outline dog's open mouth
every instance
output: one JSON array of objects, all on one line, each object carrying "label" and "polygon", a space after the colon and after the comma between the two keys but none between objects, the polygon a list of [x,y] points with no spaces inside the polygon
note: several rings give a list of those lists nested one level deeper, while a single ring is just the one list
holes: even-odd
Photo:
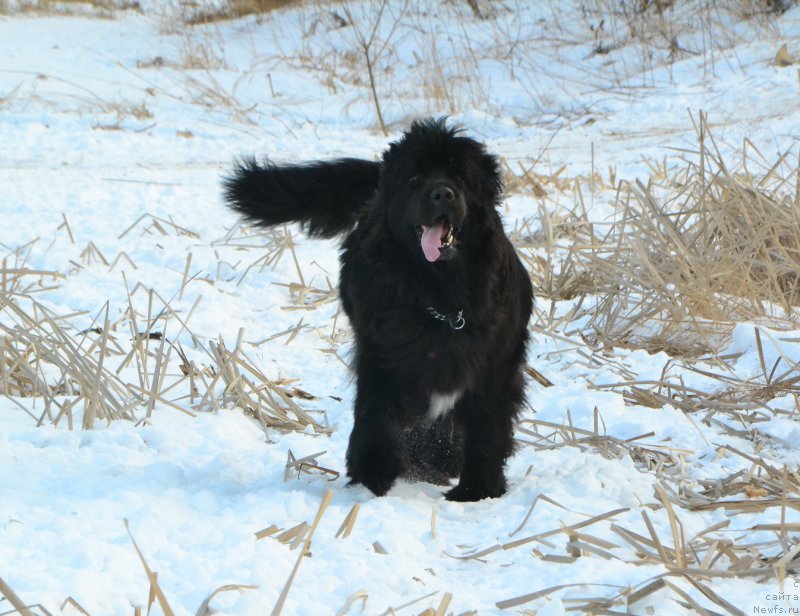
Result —
[{"label": "dog's open mouth", "polygon": [[449,258],[451,252],[456,240],[454,230],[448,218],[444,217],[435,221],[433,225],[421,225],[418,229],[420,236],[420,242],[425,258],[430,262],[434,262],[442,258]]}]

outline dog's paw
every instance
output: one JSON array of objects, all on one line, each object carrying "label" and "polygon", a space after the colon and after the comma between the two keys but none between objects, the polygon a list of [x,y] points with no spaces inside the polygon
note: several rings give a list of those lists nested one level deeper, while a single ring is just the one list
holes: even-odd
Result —
[{"label": "dog's paw", "polygon": [[390,490],[394,483],[396,478],[380,477],[363,477],[359,479],[351,479],[347,485],[350,486],[362,485],[369,489],[375,496],[383,496]]},{"label": "dog's paw", "polygon": [[482,500],[488,498],[496,498],[501,496],[506,492],[503,487],[493,490],[489,490],[479,487],[459,484],[444,494],[446,500],[460,502],[473,502]]},{"label": "dog's paw", "polygon": [[351,479],[349,484],[362,484],[377,496],[383,496],[390,490],[398,476],[404,472],[404,466],[401,457],[384,452],[371,451],[369,455],[365,455],[357,461],[351,460],[348,466],[348,475]]}]

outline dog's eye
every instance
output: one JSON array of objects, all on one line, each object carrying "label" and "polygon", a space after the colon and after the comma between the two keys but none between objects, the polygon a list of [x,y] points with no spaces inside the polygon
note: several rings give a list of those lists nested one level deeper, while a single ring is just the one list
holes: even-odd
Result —
[{"label": "dog's eye", "polygon": [[416,184],[420,178],[416,175],[412,176],[410,176],[407,181],[410,185]]}]

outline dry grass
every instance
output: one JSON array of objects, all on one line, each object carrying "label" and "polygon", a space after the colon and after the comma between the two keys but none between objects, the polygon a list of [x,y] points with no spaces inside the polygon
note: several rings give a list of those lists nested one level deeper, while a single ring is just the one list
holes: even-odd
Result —
[{"label": "dry grass", "polygon": [[[744,381],[724,370],[737,358],[717,355],[735,321],[746,319],[793,327],[799,297],[800,245],[797,162],[788,153],[768,161],[752,144],[744,143],[740,161],[725,160],[702,116],[697,119],[697,148],[681,152],[682,162],[672,169],[655,165],[649,183],[619,184],[612,169],[607,176],[569,177],[565,168],[542,174],[534,164],[506,170],[509,190],[542,199],[539,224],[529,221],[515,230],[514,240],[531,273],[540,301],[534,324],[537,335],[556,336],[581,351],[589,371],[601,365],[620,375],[620,381],[594,387],[619,392],[628,404],[658,408],[670,404],[697,422],[754,443],[756,452],[774,443],[758,426],[776,415],[768,403],[779,395],[800,395],[800,380],[793,365],[762,365],[762,375]],[[35,298],[61,282],[65,274],[29,268],[20,249],[3,258],[0,277],[0,392],[38,422],[83,429],[118,419],[142,424],[157,412],[204,413],[237,406],[263,427],[268,444],[275,430],[328,435],[331,429],[323,411],[313,409],[317,397],[298,388],[291,379],[270,380],[248,350],[271,339],[290,344],[307,327],[300,316],[296,325],[260,341],[203,341],[191,332],[191,314],[173,310],[171,301],[140,285],[128,291],[127,306],[117,318],[108,305],[98,308],[90,328],[75,326],[85,315],[52,313]],[[570,611],[593,613],[633,610],[650,594],[664,592],[685,608],[708,614],[686,591],[691,587],[728,614],[741,612],[710,588],[715,578],[782,579],[797,571],[798,525],[785,522],[786,509],[800,509],[800,479],[794,469],[779,467],[727,445],[718,452],[746,461],[750,469],[693,484],[684,474],[687,450],[655,442],[651,433],[623,439],[604,433],[599,410],[592,430],[527,418],[517,432],[523,446],[543,451],[573,446],[612,459],[626,456],[661,482],[636,524],[615,521],[628,509],[618,509],[465,554],[464,560],[489,559],[493,553],[526,547],[543,562],[569,563],[589,557],[662,567],[662,573],[633,588],[611,588],[568,601]],[[228,264],[207,276],[211,285],[223,275],[237,282],[290,258],[297,276],[286,284],[286,309],[305,314],[338,299],[333,285],[310,285],[295,254],[292,231],[282,228],[256,233],[238,227],[216,245],[254,250],[253,261]],[[464,100],[480,100],[477,57],[487,51],[469,48],[457,68],[466,81],[451,80],[448,58],[453,54],[422,36],[420,62],[431,104],[456,112]],[[639,381],[614,357],[615,346],[667,351],[685,357],[708,354],[721,368],[711,373],[705,363],[681,362],[683,368],[703,371],[709,387],[693,390],[678,379]],[[236,109],[235,96],[217,85],[210,69],[225,65],[216,41],[187,44],[182,66],[206,71],[206,81],[188,82],[207,104]],[[680,520],[690,512],[717,509],[729,515],[770,510],[778,521],[731,533],[729,518],[687,537]],[[317,526],[303,522],[287,530],[272,526],[257,534],[302,550],[276,609],[280,609]],[[616,218],[604,225],[588,220],[583,195],[615,187]],[[198,236],[169,220],[144,214],[124,234]],[[202,23],[273,10],[291,2],[230,2],[230,13],[188,17],[184,23]],[[122,263],[137,267],[127,254],[105,255],[90,242],[70,268],[80,269],[90,264],[114,270]],[[338,472],[319,463],[322,452],[296,459],[290,451],[284,476],[314,473],[335,481]],[[363,78],[363,68],[346,51],[326,59],[337,77]],[[518,608],[565,587],[556,586],[496,602],[499,609]],[[151,598],[168,614],[170,604],[134,541],[151,587]],[[632,33],[644,40],[649,27],[661,28],[665,42],[672,28],[647,2],[649,24]],[[574,195],[574,207],[558,212],[547,207],[546,198],[554,193]],[[356,504],[340,525],[337,537],[348,538],[360,513]],[[563,506],[540,494],[513,535],[523,532],[537,505]],[[324,351],[336,355],[342,333],[335,318]],[[23,615],[29,609],[0,579],[0,593]],[[571,300],[575,306],[566,314],[548,311],[545,300]],[[444,593],[430,614],[446,614],[452,595]],[[247,588],[233,585],[212,592],[197,613],[210,613],[209,603],[216,593]],[[663,514],[670,524],[660,536],[650,515]],[[124,114],[147,120],[145,104],[138,108],[124,109]],[[368,596],[361,590],[350,597],[339,613]],[[532,367],[528,374],[544,387],[552,383]],[[190,339],[196,353],[186,353],[177,339]],[[557,536],[568,538],[563,550],[547,539]],[[188,255],[182,288],[192,280]],[[399,610],[436,595],[432,593],[395,609]],[[387,98],[394,93],[390,82],[382,92]],[[320,58],[295,59],[313,66]],[[317,514],[317,522],[327,506],[328,495]],[[514,36],[497,31],[514,46]],[[65,217],[63,232],[72,236]],[[435,534],[435,509],[430,530]],[[376,541],[375,552],[386,553]]]},{"label": "dry grass", "polygon": [[[648,596],[659,592],[682,607],[703,614],[715,613],[696,603],[698,593],[724,613],[738,615],[741,609],[711,589],[715,578],[750,578],[782,584],[786,576],[800,573],[795,557],[800,551],[795,524],[786,522],[786,510],[800,510],[800,477],[793,467],[774,465],[758,453],[789,446],[778,437],[759,428],[763,422],[797,413],[774,409],[770,402],[781,396],[800,397],[798,367],[784,356],[768,364],[762,333],[754,329],[761,373],[741,378],[731,369],[740,355],[719,355],[735,323],[748,319],[775,329],[796,328],[800,263],[800,175],[796,151],[768,159],[746,140],[739,156],[723,155],[703,115],[696,119],[697,147],[679,151],[678,165],[655,164],[648,183],[619,183],[614,193],[602,178],[566,178],[560,169],[548,177],[529,168],[507,169],[511,189],[541,200],[539,221],[523,223],[512,236],[530,272],[540,299],[532,324],[536,336],[553,336],[590,374],[599,369],[619,374],[620,381],[591,386],[620,393],[627,404],[660,409],[667,405],[682,411],[696,425],[710,426],[731,437],[753,443],[753,454],[728,445],[717,445],[718,455],[745,469],[698,482],[685,475],[686,459],[695,452],[655,440],[653,433],[622,439],[606,433],[600,411],[596,409],[592,431],[575,427],[568,412],[562,425],[526,417],[517,429],[520,445],[541,451],[573,446],[612,459],[626,457],[659,479],[653,501],[645,503],[639,526],[612,521],[622,511],[616,510],[577,523],[466,553],[464,559],[485,559],[493,553],[535,544],[534,557],[564,564],[584,558],[617,559],[636,566],[659,564],[664,572],[633,588],[595,587],[590,595],[561,600],[578,613],[627,613]],[[665,365],[661,380],[641,381],[616,357],[615,347],[668,351],[676,356]],[[605,224],[588,220],[583,195],[596,191],[612,194],[616,216]],[[691,511],[724,510],[726,518],[689,538],[680,519]],[[563,584],[497,602],[498,609],[514,609],[566,588]],[[775,522],[753,524],[748,528],[730,529],[737,515],[770,512]],[[548,208],[558,195],[573,195],[573,207],[554,211]],[[562,505],[540,493],[514,535],[524,528],[538,503]],[[649,513],[660,512],[668,520],[667,533],[658,534]],[[704,378],[704,386],[687,387],[680,375],[689,371]],[[531,367],[528,373],[544,388],[552,385],[548,378]],[[547,537],[561,533],[569,539],[562,552]],[[561,299],[573,303],[570,311],[554,310]],[[620,541],[608,541],[609,532]]]},{"label": "dry grass", "polygon": [[[633,566],[660,566],[663,572],[633,588],[604,587],[583,598],[564,599],[578,613],[633,610],[652,593],[663,593],[683,606],[706,614],[696,601],[698,593],[726,613],[740,613],[710,587],[714,579],[733,578],[779,581],[799,571],[793,557],[800,551],[795,524],[786,522],[786,509],[800,509],[800,478],[794,469],[774,465],[756,453],[781,442],[758,429],[779,413],[769,406],[777,396],[800,395],[800,378],[785,359],[768,364],[760,335],[756,335],[762,374],[743,380],[727,369],[738,357],[714,354],[699,361],[680,360],[680,367],[703,375],[706,388],[688,387],[666,367],[660,381],[638,381],[613,352],[614,346],[666,347],[665,340],[684,357],[696,349],[676,335],[681,331],[708,341],[727,334],[726,324],[743,317],[787,323],[797,301],[796,169],[787,155],[768,162],[748,143],[738,163],[724,161],[702,118],[698,119],[698,148],[682,152],[682,162],[672,169],[660,168],[649,183],[617,187],[617,218],[600,233],[584,212],[580,195],[572,212],[557,214],[542,207],[540,226],[529,222],[516,229],[512,237],[532,271],[539,295],[572,299],[573,309],[556,317],[541,299],[534,325],[537,336],[554,336],[572,347],[589,372],[601,367],[620,376],[617,382],[594,385],[595,389],[617,391],[628,404],[658,408],[671,405],[693,421],[754,444],[754,454],[727,445],[718,447],[719,454],[742,459],[749,469],[697,483],[685,475],[688,450],[660,442],[650,433],[622,439],[606,433],[599,409],[591,431],[574,426],[569,415],[562,425],[527,416],[518,427],[520,445],[541,451],[573,446],[612,459],[627,457],[660,481],[654,497],[645,502],[640,522],[618,521],[629,509],[617,509],[525,536],[523,532],[538,506],[563,506],[545,494],[539,495],[509,541],[463,553],[464,560],[489,559],[496,552],[525,548],[544,562],[571,563],[587,558],[617,560]],[[31,414],[23,399],[35,400],[34,421],[85,429],[104,421],[146,422],[156,412],[196,414],[238,406],[264,428],[267,443],[276,430],[329,434],[325,413],[313,409],[317,397],[297,387],[291,379],[270,380],[249,351],[265,341],[202,341],[190,331],[193,308],[178,314],[171,301],[140,285],[128,290],[127,306],[117,318],[107,304],[97,311],[88,329],[74,325],[86,315],[52,313],[36,297],[61,283],[65,274],[29,268],[24,246],[3,258],[0,280],[0,392]],[[285,287],[286,309],[306,313],[337,300],[333,285],[313,285],[296,254],[293,232],[285,227],[258,232],[239,225],[212,245],[256,253],[207,275],[205,282],[238,282],[285,261],[293,272]],[[609,189],[600,177],[566,179],[562,170],[545,177],[526,167],[510,182],[514,190],[535,195]],[[170,220],[145,214],[120,235],[198,238],[196,233]],[[336,481],[339,472],[319,462],[324,451],[297,458],[290,451],[284,472],[287,479],[308,472]],[[121,262],[137,267],[127,254],[106,255],[90,242],[71,268],[102,267],[113,271]],[[296,549],[309,543],[313,526],[305,522],[284,530],[273,525],[257,533]],[[722,510],[727,519],[688,537],[681,522],[689,512]],[[497,601],[499,609],[519,608],[564,588],[560,585]],[[732,515],[774,511],[774,520],[731,532]],[[141,554],[153,598],[166,613],[169,603]],[[297,325],[267,338],[290,344],[305,327],[302,317]],[[352,532],[359,512],[355,506],[341,523],[337,536],[344,539]],[[325,352],[335,353],[342,336],[334,319]],[[531,367],[527,373],[543,387],[553,386],[546,375]],[[193,282],[190,254],[185,265],[182,288]],[[74,241],[66,217],[60,229],[62,241]],[[180,337],[196,347],[193,361],[177,341]],[[573,322],[588,315],[591,330],[577,329]],[[451,598],[445,593],[438,600],[439,611],[446,610]],[[342,609],[367,598],[356,592]],[[550,539],[557,535],[568,538],[563,549]],[[655,515],[664,515],[669,525],[655,526]],[[235,585],[214,592],[246,589]]]},{"label": "dry grass", "polygon": [[141,11],[141,6],[137,0],[18,0],[14,2],[0,2],[0,14],[6,14],[10,12],[30,12],[47,14],[70,15],[79,15],[88,14],[94,17],[110,19],[116,16],[117,11],[132,10]]},{"label": "dry grass", "polygon": [[[747,141],[735,163],[724,158],[702,115],[697,120],[697,147],[681,151],[678,166],[655,166],[650,182],[616,187],[616,217],[606,225],[588,221],[581,191],[604,187],[593,178],[572,184],[524,172],[511,180],[514,187],[544,200],[556,192],[576,194],[574,208],[558,215],[542,206],[539,225],[523,224],[515,239],[540,294],[553,300],[550,312],[541,300],[534,329],[580,354],[588,374],[600,368],[619,374],[621,380],[592,387],[620,392],[627,404],[659,409],[668,405],[680,410],[695,424],[711,426],[732,437],[754,443],[752,455],[729,445],[717,445],[717,453],[746,468],[727,475],[695,482],[684,474],[690,450],[655,441],[653,432],[622,440],[606,433],[597,408],[592,431],[575,427],[568,412],[563,425],[526,417],[517,433],[521,445],[542,451],[571,446],[613,459],[627,457],[659,479],[654,500],[644,505],[640,527],[610,521],[620,510],[581,521],[582,528],[602,524],[602,532],[586,533],[571,525],[468,553],[464,558],[485,558],[496,552],[536,543],[534,557],[565,564],[583,558],[613,559],[636,565],[660,564],[665,571],[633,588],[613,588],[564,601],[574,611],[585,613],[625,613],[650,594],[661,593],[686,609],[709,614],[688,592],[698,593],[727,614],[743,614],[738,607],[712,590],[713,579],[750,578],[782,584],[785,576],[800,573],[795,557],[800,551],[796,524],[786,523],[786,510],[800,510],[800,479],[795,468],[768,463],[758,452],[788,446],[780,438],[758,429],[761,423],[795,412],[772,409],[771,401],[782,396],[800,397],[798,367],[784,356],[767,364],[762,334],[754,329],[761,373],[744,379],[731,370],[740,355],[719,355],[735,321],[758,321],[777,329],[796,327],[800,262],[800,214],[797,187],[800,183],[796,153],[785,153],[770,161]],[[678,356],[664,367],[661,381],[640,381],[615,357],[615,346],[668,351]],[[723,510],[727,518],[688,538],[680,520],[688,511]],[[497,602],[500,609],[517,608],[567,587],[556,586]],[[732,531],[734,515],[771,512],[774,521]],[[669,533],[658,535],[648,511],[664,512]],[[705,386],[688,387],[679,375],[689,371],[704,377]],[[546,542],[553,533],[569,537],[564,553]],[[562,506],[540,493],[516,533],[524,528],[538,502]],[[574,307],[565,313],[552,310],[559,299],[570,299]],[[546,388],[552,384],[538,371],[531,376]],[[599,537],[616,534],[618,543]]]},{"label": "dry grass", "polygon": [[[259,112],[272,115],[274,100],[242,108],[232,88],[225,88],[211,72],[218,69],[232,69],[226,64],[224,47],[214,40],[219,22],[303,5],[303,49],[288,53],[276,48],[275,53],[254,58],[251,68],[236,67],[244,79],[261,78],[264,66],[300,67],[318,75],[321,85],[336,92],[344,82],[355,99],[361,98],[376,110],[375,127],[395,127],[404,124],[410,116],[459,112],[473,107],[501,111],[484,67],[488,60],[507,70],[529,96],[530,114],[520,119],[535,124],[585,118],[589,108],[577,106],[552,118],[550,91],[564,75],[605,92],[629,96],[638,79],[643,86],[653,85],[655,71],[690,56],[702,56],[707,72],[713,72],[721,50],[731,49],[739,39],[730,23],[736,19],[748,19],[771,30],[783,4],[780,0],[742,0],[734,3],[666,1],[614,2],[607,0],[585,0],[580,3],[578,20],[566,20],[557,2],[552,5],[552,23],[560,30],[557,42],[513,18],[522,4],[465,1],[423,4],[406,11],[407,2],[349,3],[345,0],[226,0],[213,6],[172,0],[153,10],[162,17],[163,30],[186,37],[181,58],[141,58],[140,67],[171,66],[199,73],[186,76],[183,89],[192,94],[185,99],[199,105],[230,110],[236,120],[256,125]],[[86,6],[91,14],[114,16],[115,11],[140,8],[136,1],[102,0],[56,2],[52,0],[21,0],[0,10],[33,10],[45,13],[75,12]],[[413,40],[413,79],[401,78],[391,68],[401,59],[394,45],[405,44]],[[601,55],[609,59],[601,71],[583,54],[578,58],[569,51],[593,46],[590,56]],[[411,109],[406,103],[411,87],[415,98],[424,98],[423,108]],[[552,65],[553,54],[563,55],[556,71]],[[442,29],[442,22],[456,24],[454,33]],[[171,87],[160,94],[175,96]],[[278,98],[271,85],[272,100]]]},{"label": "dry grass", "polygon": [[[128,290],[127,307],[118,318],[111,319],[108,303],[95,315],[89,328],[79,328],[72,323],[86,314],[54,314],[34,298],[60,282],[64,274],[28,269],[23,256],[27,252],[23,246],[0,262],[0,393],[13,401],[31,397],[41,409],[33,415],[36,422],[90,428],[98,421],[124,420],[145,423],[158,406],[189,414],[219,410],[234,404],[259,421],[268,437],[271,430],[327,434],[331,431],[322,412],[305,407],[315,396],[294,386],[290,380],[275,381],[267,377],[245,351],[241,335],[231,350],[221,341],[204,343],[191,333],[189,321],[201,298],[184,314],[174,311],[169,301],[140,285]],[[121,235],[137,230],[144,234],[192,236],[193,232],[166,220],[144,214]],[[308,308],[330,300],[334,290],[326,292],[298,283],[292,285],[293,306]],[[136,265],[124,252],[109,260],[92,243],[82,252],[82,261],[71,264],[78,270],[91,263],[113,270],[123,258],[135,269]],[[179,343],[172,341],[188,336],[204,359],[201,365],[190,359]],[[275,248],[274,258],[294,254],[289,235],[280,234],[272,236],[284,245]],[[192,280],[189,275],[192,255],[188,255],[182,290]],[[139,298],[145,299],[146,311],[141,313],[134,306]],[[292,332],[277,332],[276,338],[286,335],[292,339]],[[33,411],[20,404],[27,414]]]},{"label": "dry grass", "polygon": [[[567,564],[588,558],[619,561],[636,566],[661,565],[664,571],[634,587],[575,583],[550,587],[497,602],[499,610],[519,607],[568,587],[602,587],[590,596],[564,599],[572,611],[589,614],[604,613],[630,613],[640,601],[653,593],[671,591],[667,596],[683,607],[704,614],[711,614],[686,593],[687,586],[695,589],[726,613],[737,615],[743,612],[711,589],[712,580],[726,578],[752,578],[762,582],[774,579],[781,584],[786,576],[800,572],[794,557],[800,550],[800,543],[791,533],[798,531],[798,525],[784,522],[786,508],[800,510],[800,478],[793,469],[775,467],[758,458],[729,447],[723,448],[727,454],[739,456],[752,465],[750,472],[740,471],[719,479],[706,481],[701,492],[692,491],[683,479],[684,456],[693,452],[650,442],[652,433],[622,440],[601,432],[602,419],[596,409],[594,430],[577,429],[569,420],[560,425],[534,419],[524,419],[519,431],[523,437],[522,444],[540,451],[574,446],[613,459],[630,456],[637,464],[655,474],[661,483],[655,485],[654,500],[643,504],[640,525],[623,525],[613,520],[630,509],[618,509],[586,518],[582,521],[477,550],[469,550],[459,558],[485,560],[493,554],[535,544],[533,556],[545,561]],[[682,511],[724,509],[728,517],[687,538],[681,521]],[[731,517],[739,513],[768,511],[774,510],[779,521],[734,531],[730,529]],[[512,537],[524,529],[538,505],[567,509],[547,495],[538,494]],[[650,515],[663,510],[668,522],[669,534],[658,535]],[[563,534],[568,540],[562,549],[547,539]],[[611,541],[600,536],[616,535],[618,540]]]},{"label": "dry grass", "polygon": [[[684,0],[639,0],[628,2],[617,2],[606,0],[581,0],[581,15],[594,36],[592,55],[610,58],[608,68],[620,77],[620,82],[630,84],[633,78],[645,86],[654,84],[656,71],[666,67],[672,80],[672,64],[691,57],[702,59],[704,75],[713,75],[718,64],[726,62],[721,52],[734,48],[739,40],[732,23],[745,21],[766,31],[776,30],[776,20],[791,5],[791,0],[740,0],[724,3],[709,1],[691,2]],[[638,50],[637,59],[625,58],[624,49]]]},{"label": "dry grass", "polygon": [[304,542],[302,550],[299,554],[295,564],[272,612],[270,616],[278,616],[281,612],[291,586],[296,576],[303,558],[308,555],[312,537],[315,532],[324,512],[333,496],[333,492],[329,490],[326,493],[314,520],[309,529]]},{"label": "dry grass", "polygon": [[[174,15],[179,16],[185,25],[195,25],[239,18],[251,15],[263,14],[275,10],[301,4],[301,0],[226,0],[214,9],[197,7],[196,3],[171,0],[165,4]],[[117,11],[130,10],[142,11],[141,4],[136,0],[17,0],[12,2],[6,1],[0,2],[0,14],[13,11],[68,15],[88,13],[95,17],[113,18]]]},{"label": "dry grass", "polygon": [[[574,187],[576,207],[560,214],[541,209],[540,228],[532,232],[531,225],[519,231],[518,247],[529,268],[539,296],[554,299],[582,298],[591,307],[591,317],[581,333],[596,346],[607,348],[622,346],[694,356],[719,350],[736,322],[754,319],[782,329],[796,325],[800,300],[800,203],[797,196],[798,168],[794,153],[785,153],[769,161],[748,141],[743,146],[739,162],[725,161],[702,114],[696,122],[697,149],[681,151],[681,163],[646,183],[618,184],[615,199],[615,219],[603,224],[588,221],[580,187]],[[535,195],[549,181],[524,175]]]},{"label": "dry grass", "polygon": [[[683,356],[696,349],[674,334],[684,332],[709,339],[727,334],[726,324],[743,317],[786,323],[798,299],[793,268],[797,262],[796,187],[797,171],[787,155],[768,162],[748,143],[738,163],[724,161],[702,118],[698,120],[698,148],[683,152],[681,165],[659,170],[648,184],[618,186],[616,219],[600,232],[584,213],[578,196],[572,213],[554,214],[542,206],[540,226],[528,222],[513,232],[514,240],[533,273],[539,295],[549,292],[552,299],[571,298],[575,308],[557,317],[540,304],[534,326],[537,336],[555,336],[575,349],[589,372],[600,367],[620,376],[619,382],[594,385],[595,389],[617,391],[628,404],[657,408],[672,405],[692,420],[753,443],[755,454],[720,445],[719,454],[742,459],[749,469],[696,483],[684,474],[689,450],[659,442],[652,433],[622,439],[606,433],[599,409],[592,430],[577,428],[568,417],[562,425],[527,416],[517,430],[521,445],[538,451],[572,447],[613,459],[628,457],[660,482],[653,497],[645,501],[641,521],[621,523],[625,508],[592,515],[576,523],[523,534],[537,506],[563,506],[545,494],[539,495],[509,541],[463,553],[464,560],[490,559],[494,553],[526,548],[539,560],[566,564],[590,557],[663,568],[659,574],[632,588],[605,586],[584,597],[565,599],[572,611],[591,613],[633,610],[651,594],[661,593],[688,609],[710,614],[696,603],[698,594],[731,615],[741,613],[711,588],[715,579],[783,580],[786,575],[800,573],[793,557],[800,551],[796,524],[786,523],[786,510],[800,510],[800,478],[794,469],[774,465],[756,453],[781,443],[758,428],[777,414],[768,403],[778,396],[800,396],[800,381],[794,365],[762,361],[761,374],[744,381],[727,369],[738,357],[714,354],[699,362],[681,360],[680,367],[706,377],[706,388],[690,388],[666,368],[660,381],[640,381],[614,356],[614,346],[665,348],[665,339]],[[65,274],[28,267],[23,246],[3,259],[0,280],[0,392],[31,414],[23,399],[35,400],[34,421],[85,429],[104,421],[147,422],[153,413],[174,411],[195,414],[238,406],[264,428],[267,443],[276,430],[328,435],[331,429],[322,411],[313,410],[317,397],[299,388],[291,379],[269,379],[249,351],[265,341],[203,341],[191,332],[192,308],[179,314],[171,301],[139,285],[128,290],[127,306],[117,318],[107,304],[97,311],[88,329],[74,325],[86,315],[52,313],[36,298],[62,282]],[[306,314],[337,299],[332,284],[314,285],[297,256],[292,231],[284,227],[258,232],[238,225],[213,245],[256,255],[219,268],[204,281],[234,283],[284,262],[293,271],[285,286],[286,309]],[[546,177],[525,168],[511,181],[514,190],[531,194],[608,189],[600,177],[567,179],[561,169]],[[201,237],[175,221],[145,214],[120,235]],[[297,458],[290,451],[284,472],[287,479],[305,472],[336,480],[339,472],[319,462],[324,451]],[[304,522],[285,530],[274,525],[257,533],[296,549],[308,545],[314,526]],[[90,242],[71,268],[92,266],[114,270],[123,262],[136,266],[129,256],[104,254]],[[690,512],[720,510],[727,518],[689,537],[681,522]],[[517,609],[564,588],[556,586],[496,601],[499,609]],[[772,520],[732,532],[730,519],[739,513],[773,512]],[[141,554],[153,598],[166,613],[170,604]],[[305,328],[301,317],[296,326],[268,337],[290,344]],[[344,540],[354,528],[359,512],[355,506],[341,523],[337,535]],[[326,338],[334,355],[341,339],[335,322]],[[427,613],[445,612],[451,599],[445,592]],[[553,384],[532,366],[528,374],[544,388]],[[190,254],[185,265],[182,288],[193,282]],[[66,217],[60,229],[62,241],[74,241]],[[193,361],[177,341],[180,337],[196,347]],[[588,314],[591,330],[577,330],[573,322]],[[205,610],[215,593],[247,588],[230,585],[209,595]],[[341,610],[367,597],[359,592]],[[757,333],[759,357],[767,356]],[[551,539],[566,536],[565,548]]]},{"label": "dry grass", "polygon": [[228,0],[215,10],[197,10],[186,14],[184,21],[187,25],[205,24],[244,17],[250,15],[257,15],[300,4],[300,0]]},{"label": "dry grass", "polygon": [[[793,192],[796,169],[789,168],[786,154],[756,177],[747,166],[755,159],[745,145],[742,164],[732,169],[723,160],[701,117],[698,128],[699,148],[685,166],[668,178],[665,186],[631,185],[618,200],[619,220],[600,248],[582,254],[599,287],[618,291],[606,295],[591,325],[602,344],[626,343],[642,346],[646,338],[668,347],[682,335],[697,335],[713,350],[718,333],[716,323],[772,316],[794,320],[798,299],[798,273],[800,266],[800,206]],[[657,197],[659,192],[668,194],[664,200]]]},{"label": "dry grass", "polygon": [[[282,612],[284,604],[303,559],[310,556],[311,540],[325,511],[333,496],[333,491],[327,491],[311,525],[305,522],[278,535],[276,539],[294,549],[302,543],[295,565],[276,602],[271,614],[277,616]],[[124,520],[125,528],[149,582],[149,596],[147,607],[148,615],[157,602],[164,616],[171,616],[174,612],[164,591],[158,582],[158,573],[151,568],[145,555],[137,543],[130,529],[128,521]],[[0,577],[0,597],[5,598],[13,609],[11,613],[17,613],[21,616],[34,616],[34,608],[45,614],[50,614],[42,605],[26,605],[23,601],[4,580]],[[209,605],[215,596],[224,592],[236,591],[240,592],[258,588],[254,586],[237,584],[227,584],[216,589],[205,598],[195,613],[199,616],[209,616],[217,612]],[[337,614],[345,614],[351,605],[360,599],[364,604],[368,597],[366,591],[359,591],[350,597]],[[346,528],[343,538],[347,537],[352,529],[358,509],[357,503],[343,524],[340,533]],[[89,614],[70,596],[62,606],[62,610],[68,605],[82,614]],[[273,526],[256,534],[256,540],[275,534],[279,529]],[[452,596],[446,592],[436,614],[443,614]],[[136,607],[133,614],[141,614],[141,608]]]}]

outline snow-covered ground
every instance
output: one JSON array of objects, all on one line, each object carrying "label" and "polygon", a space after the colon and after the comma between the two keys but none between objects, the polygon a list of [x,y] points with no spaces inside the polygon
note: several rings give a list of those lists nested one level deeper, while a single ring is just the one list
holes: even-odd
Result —
[{"label": "snow-covered ground", "polygon": [[[691,119],[704,110],[719,144],[734,154],[748,138],[769,161],[788,151],[796,161],[800,122],[798,65],[776,66],[780,45],[800,57],[800,6],[777,16],[744,16],[748,1],[728,11],[692,1],[639,21],[606,11],[614,2],[482,3],[482,20],[465,3],[390,2],[378,25],[373,61],[388,138],[379,129],[354,20],[368,37],[379,3],[319,4],[191,27],[180,24],[181,5],[152,2],[105,17],[70,3],[51,5],[48,15],[15,10],[25,3],[0,4],[0,204],[0,326],[0,389],[19,368],[11,328],[39,334],[60,329],[94,359],[105,344],[103,375],[139,397],[111,422],[100,412],[92,429],[79,429],[87,397],[73,383],[53,398],[62,411],[75,401],[71,418],[16,390],[0,399],[0,612],[14,612],[16,598],[36,614],[127,615],[147,610],[152,585],[133,540],[161,588],[153,610],[178,614],[264,614],[274,608],[301,551],[306,529],[280,534],[313,522],[329,490],[332,494],[285,599],[285,614],[501,612],[564,614],[568,610],[643,614],[738,613],[798,613],[800,580],[791,574],[800,523],[793,474],[800,460],[797,399],[787,391],[764,401],[758,431],[685,412],[677,402],[642,405],[613,384],[681,379],[682,386],[710,393],[720,383],[708,373],[755,380],[781,358],[780,374],[800,361],[800,334],[739,323],[721,355],[730,359],[687,367],[665,355],[629,349],[598,356],[575,332],[580,322],[549,332],[534,331],[528,363],[553,383],[549,388],[531,378],[518,452],[508,464],[509,493],[500,499],[470,504],[445,502],[437,486],[401,482],[383,499],[347,485],[343,470],[354,389],[347,368],[350,332],[336,302],[337,242],[304,239],[295,228],[262,235],[243,227],[220,203],[220,179],[238,155],[261,152],[283,162],[347,155],[374,159],[414,116],[449,114],[519,172],[520,166],[563,177],[609,176],[646,182],[654,163],[674,162],[696,139]],[[317,423],[295,432],[265,428],[226,396],[213,356],[220,344],[240,352],[272,383],[312,394],[293,398]],[[784,487],[783,506],[690,508],[680,497],[665,508],[666,493],[692,495],[715,485],[728,500],[763,500],[762,485]],[[518,191],[506,204],[504,215],[509,230],[528,220],[535,230],[539,209],[571,205],[575,195],[548,187],[544,198]],[[590,219],[602,221],[613,210],[614,186],[585,193]],[[179,348],[214,394],[193,396],[179,368]],[[62,374],[43,353],[25,360],[54,386]],[[285,473],[288,458],[314,455],[318,469]],[[23,316],[47,312],[60,327],[34,325]],[[723,480],[741,470],[741,491],[731,496]],[[567,314],[571,302],[555,302],[553,311]],[[336,531],[354,515],[351,533]]]}]

